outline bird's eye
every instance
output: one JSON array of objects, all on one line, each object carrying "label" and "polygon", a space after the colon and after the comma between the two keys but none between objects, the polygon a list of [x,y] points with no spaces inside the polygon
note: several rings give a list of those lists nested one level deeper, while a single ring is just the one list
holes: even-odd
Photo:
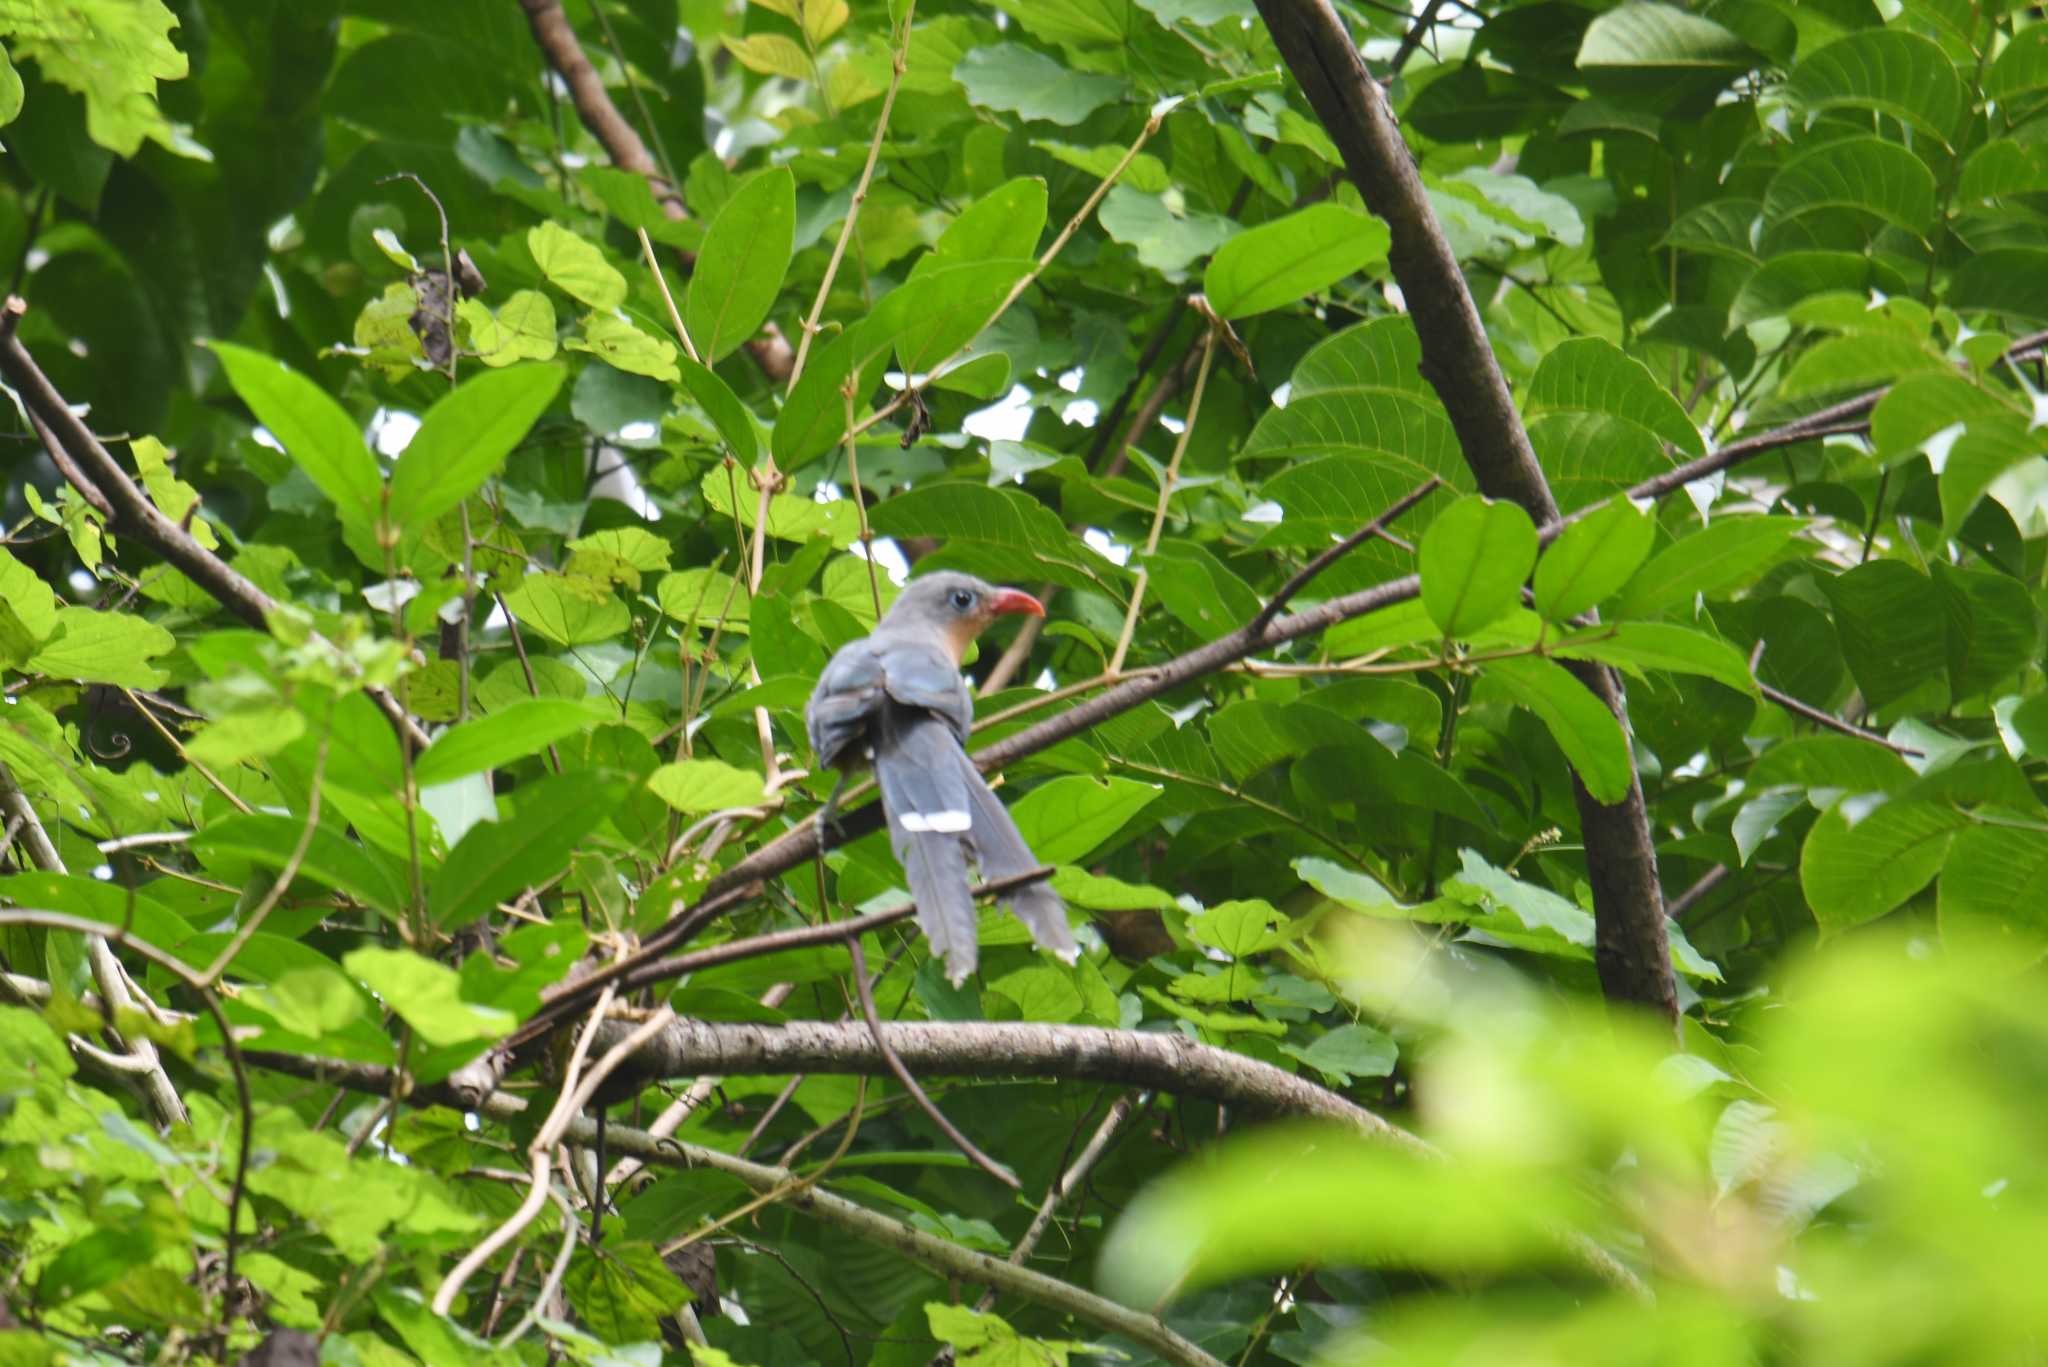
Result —
[{"label": "bird's eye", "polygon": [[950,596],[950,603],[958,611],[967,611],[974,605],[975,595],[968,589],[955,589]]}]

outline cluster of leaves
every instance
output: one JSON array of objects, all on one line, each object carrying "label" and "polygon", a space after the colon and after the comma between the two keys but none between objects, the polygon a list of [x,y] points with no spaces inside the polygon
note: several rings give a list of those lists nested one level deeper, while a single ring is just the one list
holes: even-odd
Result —
[{"label": "cluster of leaves", "polygon": [[[1199,680],[1009,765],[1003,792],[1089,946],[1068,968],[992,911],[978,980],[954,990],[908,934],[868,937],[883,1017],[1171,1030],[1395,1112],[1458,1160],[1426,1175],[1328,1139],[1276,1138],[1162,1191],[1104,1236],[1163,1161],[1237,1119],[1190,1098],[1150,1099],[1036,1254],[1050,1272],[1151,1303],[1195,1273],[1169,1319],[1210,1353],[1284,1362],[1366,1350],[1332,1333],[1403,1303],[1407,1280],[1347,1268],[1556,1272],[1559,1227],[1589,1232],[1667,1291],[1657,1313],[1599,1298],[1569,1317],[1538,1293],[1457,1325],[1405,1307],[1382,1331],[1422,1352],[1596,1356],[1682,1340],[1713,1361],[1794,1338],[1848,1360],[1993,1355],[2038,1327],[2013,1279],[2045,1222],[2031,1193],[1980,1199],[2039,1138],[2039,1108],[1961,1040],[2021,1069],[2039,1014],[1971,978],[1940,989],[1834,944],[1794,1025],[1771,1025],[1786,950],[1894,914],[1982,977],[2027,973],[2048,947],[2048,705],[2039,647],[2048,504],[2040,377],[2013,349],[2048,318],[2048,28],[1993,3],[1486,3],[1426,22],[1364,6],[1346,15],[1389,93],[1568,527],[1481,498],[1387,267],[1389,245],[1246,0],[940,0],[853,9],[839,0],[585,0],[554,11],[661,174],[648,178],[586,132],[519,6],[496,0],[69,0],[0,7],[1,259],[21,262],[22,344],[133,465],[148,499],[277,606],[257,625],[117,526],[28,439],[12,447],[0,560],[0,763],[32,800],[61,860],[0,878],[0,954],[44,1012],[0,1015],[0,1265],[22,1355],[218,1353],[230,1189],[249,1150],[237,1266],[269,1323],[322,1332],[336,1361],[648,1357],[687,1293],[660,1248],[756,1198],[707,1169],[636,1181],[601,1242],[578,1241],[546,1330],[497,1350],[472,1336],[536,1299],[565,1231],[551,1202],[442,1318],[426,1306],[450,1264],[519,1202],[498,1178],[532,1131],[257,1071],[245,1135],[213,1022],[182,973],[126,953],[138,985],[185,1016],[115,1022],[163,1047],[190,1123],[153,1134],[143,1106],[79,1080],[64,1042],[102,1032],[84,942],[4,908],[81,916],[225,982],[219,1008],[246,1048],[445,1079],[530,1017],[577,963],[649,931],[821,801],[800,715],[817,670],[890,601],[889,553],[1045,590],[1051,625],[982,704],[983,740],[1240,627],[1301,564],[1429,479],[1441,486],[1303,590],[1314,601],[1419,571],[1420,595]],[[903,1097],[837,1077],[730,1076],[677,1135],[722,1152],[848,1136],[827,1185],[963,1249],[1005,1255],[1099,1113],[1099,1089],[976,1078],[934,1091],[948,1114],[1025,1182],[1022,1202],[969,1168]],[[1059,1360],[1098,1332],[1025,1301],[976,1317],[934,1272],[775,1203],[712,1236],[720,1288],[745,1317],[703,1316],[713,1361]],[[1674,923],[1692,1090],[1666,1112],[1640,1107],[1648,1046],[1600,1048],[1521,994],[1590,995],[1596,930],[1572,777],[1603,801],[1643,788]],[[702,969],[656,995],[688,1018],[765,1023],[849,1015],[849,953],[826,945]],[[874,836],[786,874],[707,937],[729,939],[898,903],[902,873]],[[1632,501],[1627,490],[1846,400],[1865,401],[1764,458]],[[1624,670],[1630,712],[1614,717],[1566,663]],[[1908,1323],[1900,1279],[1938,1262],[1941,1312]],[[1948,1088],[1907,1116],[1885,1063]],[[1895,1178],[1864,1206],[1829,1207],[1880,1167]],[[671,1098],[653,1086],[616,1115],[652,1118]],[[432,739],[394,732],[386,690]]]}]

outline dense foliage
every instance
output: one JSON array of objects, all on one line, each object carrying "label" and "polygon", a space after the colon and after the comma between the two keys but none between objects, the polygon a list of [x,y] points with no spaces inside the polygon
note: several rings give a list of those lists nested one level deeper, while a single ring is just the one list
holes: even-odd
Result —
[{"label": "dense foliage", "polygon": [[[14,0],[0,5],[0,254],[26,307],[0,320],[10,417],[0,544],[0,1362],[232,1360],[297,1330],[334,1364],[505,1362],[1058,1362],[1088,1352],[1187,1362],[1991,1362],[2040,1355],[2048,1037],[2048,692],[2040,650],[2048,514],[2048,23],[1992,0],[1344,4],[1338,12],[1392,110],[1434,219],[1387,211],[1404,178],[1307,97],[1274,32],[1329,12],[1303,0]],[[960,568],[1046,597],[1046,625],[981,643],[978,745],[1001,744],[1002,794],[1072,910],[1085,953],[1067,967],[991,907],[979,975],[953,988],[906,921],[753,940],[902,907],[902,876],[859,793],[842,846],[808,857],[832,774],[812,772],[801,709],[829,652],[870,629],[911,566]],[[1557,511],[1505,498],[1471,439],[1493,375],[1441,372],[1403,287],[1435,246],[1455,257]],[[1653,850],[1669,916],[1617,916],[1611,876],[1629,822]],[[963,1156],[896,1072],[884,1040],[993,1166]]]}]

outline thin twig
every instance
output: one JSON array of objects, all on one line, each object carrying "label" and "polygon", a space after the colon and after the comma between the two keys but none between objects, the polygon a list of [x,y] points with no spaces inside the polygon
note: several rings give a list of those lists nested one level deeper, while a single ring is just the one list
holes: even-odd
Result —
[{"label": "thin twig", "polygon": [[1108,673],[1120,673],[1141,611],[1149,576],[1149,562],[1156,553],[1171,498],[1177,487],[1180,465],[1195,428],[1222,325],[1213,320],[1205,333],[1203,348],[1185,418],[1167,466],[1162,475],[1152,520],[1122,629],[1107,667]]},{"label": "thin twig", "polygon": [[312,771],[307,813],[299,834],[277,876],[262,899],[241,922],[230,939],[203,973],[201,979],[210,984],[215,983],[279,903],[298,873],[318,827],[321,808],[321,791],[331,735],[331,727],[322,733]]},{"label": "thin twig", "polygon": [[877,1048],[891,1072],[917,1104],[948,1139],[975,1165],[1012,1189],[1021,1190],[1021,1184],[1014,1174],[991,1158],[963,1134],[931,1100],[888,1043],[874,1000],[859,936],[847,938],[856,993],[862,1014],[872,1033]]},{"label": "thin twig", "polygon": [[689,358],[699,364],[703,363],[672,294],[654,251],[653,243],[645,228],[636,229],[645,262],[659,289],[674,328]]},{"label": "thin twig", "polygon": [[1444,483],[1440,477],[1432,476],[1381,513],[1365,526],[1319,554],[1287,581],[1255,615],[1247,628],[1253,635],[1259,635],[1298,592],[1337,560],[1367,540],[1377,536],[1390,523],[1422,501]]},{"label": "thin twig", "polygon": [[[1050,1226],[1055,1212],[1084,1181],[1139,1101],[1131,1094],[1127,1093],[1118,1097],[1082,1151],[1062,1173],[1047,1192],[1029,1227],[1013,1248],[1008,1259],[1012,1264],[1022,1265]],[[994,1302],[994,1288],[989,1288],[976,1308],[986,1312]]]},{"label": "thin twig", "polygon": [[817,290],[811,310],[803,322],[788,380],[787,392],[792,392],[803,372],[812,340],[820,329],[820,319],[868,193],[907,65],[907,50],[911,39],[915,0],[908,0],[901,20],[900,35],[892,53],[891,73],[864,166],[856,183],[839,234]]}]

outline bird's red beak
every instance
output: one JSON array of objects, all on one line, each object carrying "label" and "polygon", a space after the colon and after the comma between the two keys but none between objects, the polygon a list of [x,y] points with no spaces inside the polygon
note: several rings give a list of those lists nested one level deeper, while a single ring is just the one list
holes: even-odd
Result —
[{"label": "bird's red beak", "polygon": [[990,611],[994,614],[1018,614],[1040,617],[1045,615],[1043,604],[1035,597],[1020,590],[1005,588],[997,591],[990,600]]}]

